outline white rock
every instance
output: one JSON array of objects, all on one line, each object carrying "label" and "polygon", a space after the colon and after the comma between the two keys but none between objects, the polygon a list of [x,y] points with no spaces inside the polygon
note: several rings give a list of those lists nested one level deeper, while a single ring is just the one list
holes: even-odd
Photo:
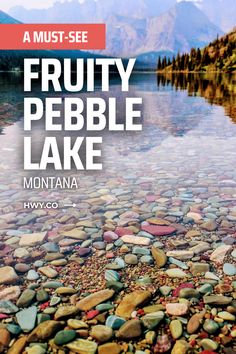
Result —
[{"label": "white rock", "polygon": [[210,272],[206,272],[205,274],[205,278],[208,279],[210,279],[220,281],[220,280],[214,273]]},{"label": "white rock", "polygon": [[145,237],[136,236],[132,235],[125,235],[121,237],[121,238],[124,243],[128,243],[138,245],[148,245],[146,246],[150,245],[150,239]]},{"label": "white rock", "polygon": [[14,252],[13,257],[18,258],[27,258],[29,256],[29,252],[24,248],[17,248]]},{"label": "white rock", "polygon": [[222,245],[217,248],[213,252],[210,257],[210,260],[214,262],[221,263],[223,263],[225,257],[227,253],[232,247],[229,245]]},{"label": "white rock", "polygon": [[181,260],[185,260],[190,259],[194,256],[194,252],[193,251],[185,250],[173,250],[175,251],[171,251],[167,252],[167,256],[170,257],[171,257]]},{"label": "white rock", "polygon": [[184,278],[188,276],[183,270],[176,268],[172,268],[174,269],[170,269],[166,270],[166,273],[169,277],[174,278]]},{"label": "white rock", "polygon": [[35,246],[41,244],[42,244],[46,237],[47,232],[42,232],[42,233],[24,234],[21,237],[19,244],[21,246]]}]

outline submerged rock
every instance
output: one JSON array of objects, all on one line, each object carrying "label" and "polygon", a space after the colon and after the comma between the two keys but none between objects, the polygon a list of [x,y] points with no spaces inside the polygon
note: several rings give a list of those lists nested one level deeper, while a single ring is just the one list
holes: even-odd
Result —
[{"label": "submerged rock", "polygon": [[135,309],[138,306],[142,304],[146,301],[150,299],[151,295],[152,294],[148,291],[143,290],[138,291],[135,291],[131,293],[124,296],[124,297],[118,306],[116,310],[116,315],[122,317],[126,318],[130,318],[131,314]]},{"label": "submerged rock", "polygon": [[5,266],[0,268],[0,284],[11,284],[17,282],[19,278],[14,269],[15,268],[13,268],[9,266]]}]

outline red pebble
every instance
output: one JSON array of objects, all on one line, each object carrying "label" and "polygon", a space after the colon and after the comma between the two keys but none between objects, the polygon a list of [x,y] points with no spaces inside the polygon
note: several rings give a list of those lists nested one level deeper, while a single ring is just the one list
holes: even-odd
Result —
[{"label": "red pebble", "polygon": [[113,252],[107,252],[106,254],[106,258],[109,259],[116,257],[115,256]]},{"label": "red pebble", "polygon": [[202,309],[205,307],[204,302],[199,302],[198,306],[201,310]]},{"label": "red pebble", "polygon": [[90,320],[97,316],[99,313],[99,311],[97,310],[92,310],[88,312],[87,311],[86,317],[89,321]]},{"label": "red pebble", "polygon": [[106,231],[103,236],[104,241],[109,242],[107,243],[112,243],[117,240],[119,236],[114,232],[112,231]]},{"label": "red pebble", "polygon": [[12,249],[10,246],[5,246],[3,250],[2,248],[2,252],[5,254],[3,255],[6,255],[13,250]]},{"label": "red pebble", "polygon": [[8,315],[4,314],[0,314],[0,319],[5,319],[9,317]]},{"label": "red pebble", "polygon": [[204,339],[204,338],[208,338],[209,337],[208,333],[207,333],[203,331],[199,334],[199,338]]},{"label": "red pebble", "polygon": [[196,343],[197,344],[196,340],[192,340],[191,342],[190,340],[190,345],[191,347],[195,347]]},{"label": "red pebble", "polygon": [[182,284],[175,289],[172,294],[174,298],[175,297],[178,297],[179,295],[180,290],[186,288],[194,288],[193,284],[191,283],[184,283]]},{"label": "red pebble", "polygon": [[47,308],[50,304],[50,302],[48,301],[39,305],[41,311],[42,310],[43,310]]},{"label": "red pebble", "polygon": [[115,233],[120,237],[126,235],[133,235],[133,233],[130,229],[122,227],[118,227],[115,229]]},{"label": "red pebble", "polygon": [[167,226],[151,225],[142,225],[141,228],[142,230],[147,232],[155,236],[163,236],[173,234],[176,230],[175,228],[171,226]]},{"label": "red pebble", "polygon": [[143,309],[139,309],[137,312],[138,315],[144,315],[145,313]]}]

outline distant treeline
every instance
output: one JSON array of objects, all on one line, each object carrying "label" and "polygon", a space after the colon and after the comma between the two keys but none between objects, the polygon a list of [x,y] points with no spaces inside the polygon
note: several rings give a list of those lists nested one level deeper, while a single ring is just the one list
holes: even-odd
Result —
[{"label": "distant treeline", "polygon": [[[96,58],[92,53],[87,52],[72,50],[69,51],[65,50],[56,50],[58,51],[50,50],[0,50],[0,71],[22,71],[24,67],[24,58],[55,58],[61,60],[65,58],[72,58],[72,67],[76,69],[76,62],[75,62],[77,58]],[[96,57],[105,57],[100,55],[96,55]]]},{"label": "distant treeline", "polygon": [[192,48],[190,53],[178,54],[171,59],[165,56],[161,58],[161,57],[158,58],[157,67],[157,71],[199,71],[218,70],[227,70],[232,71],[236,69],[236,43],[235,36],[236,32],[234,32],[216,40],[203,49],[197,48]]}]

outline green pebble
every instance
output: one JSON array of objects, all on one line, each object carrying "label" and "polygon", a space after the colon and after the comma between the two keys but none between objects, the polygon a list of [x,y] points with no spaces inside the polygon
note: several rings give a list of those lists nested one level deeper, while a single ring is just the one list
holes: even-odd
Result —
[{"label": "green pebble", "polygon": [[42,313],[40,314],[38,314],[37,317],[37,324],[39,324],[43,322],[47,321],[51,319],[50,315]]},{"label": "green pebble", "polygon": [[152,283],[152,279],[148,276],[145,276],[138,278],[136,281],[137,284],[150,284]]},{"label": "green pebble", "polygon": [[123,239],[119,239],[115,241],[114,244],[116,247],[121,247],[122,246],[124,242],[121,240]]},{"label": "green pebble", "polygon": [[105,273],[105,279],[108,281],[118,281],[120,280],[120,276],[119,273],[113,270],[106,270]]},{"label": "green pebble", "polygon": [[118,292],[117,293],[121,291],[124,287],[124,284],[120,282],[116,281],[107,281],[106,284],[106,288],[112,289],[116,291],[114,292]]},{"label": "green pebble", "polygon": [[63,345],[68,343],[74,340],[76,336],[76,332],[73,330],[61,330],[63,331],[59,331],[54,338],[54,343],[57,345]]},{"label": "green pebble", "polygon": [[6,327],[8,331],[14,335],[19,335],[17,334],[21,333],[22,330],[21,330],[20,326],[19,326],[15,324],[8,324]]},{"label": "green pebble", "polygon": [[177,339],[181,337],[183,332],[183,329],[181,321],[177,320],[172,320],[169,327],[170,327],[171,334],[174,339]]},{"label": "green pebble", "polygon": [[29,343],[29,347],[32,347],[36,345],[39,346],[44,349],[47,350],[48,346],[48,344],[46,343],[39,343],[31,342],[33,343]]},{"label": "green pebble", "polygon": [[50,314],[48,315],[53,314],[56,312],[57,308],[49,307],[47,308],[42,312],[45,314]]},{"label": "green pebble", "polygon": [[37,292],[36,297],[37,301],[40,302],[45,302],[49,299],[49,295],[48,294],[44,289],[41,289]]},{"label": "green pebble", "polygon": [[153,329],[159,325],[159,324],[163,319],[165,315],[163,311],[158,311],[156,312],[155,312],[148,314],[143,317],[142,318],[143,325],[150,330]]},{"label": "green pebble", "polygon": [[126,322],[125,319],[122,318],[115,315],[111,315],[107,317],[105,325],[115,330],[119,329],[122,325]]},{"label": "green pebble", "polygon": [[50,301],[50,306],[54,306],[61,302],[61,298],[56,296],[53,296]]},{"label": "green pebble", "polygon": [[219,329],[219,325],[214,321],[210,319],[206,319],[203,325],[204,330],[208,333],[210,334],[214,334]]},{"label": "green pebble", "polygon": [[95,307],[96,310],[101,311],[106,311],[110,310],[114,308],[114,305],[107,303],[103,303],[105,304],[100,304]]},{"label": "green pebble", "polygon": [[210,284],[203,284],[200,288],[196,289],[201,293],[204,294],[208,293],[212,293],[213,291],[213,286]]},{"label": "green pebble", "polygon": [[205,350],[210,350],[208,351],[212,350],[213,351],[217,349],[218,347],[218,343],[210,339],[206,338],[202,340],[200,344],[201,344],[201,345],[204,349]]},{"label": "green pebble", "polygon": [[160,293],[164,296],[168,296],[172,290],[172,288],[168,286],[163,286],[159,288]]},{"label": "green pebble", "polygon": [[57,287],[62,287],[64,286],[63,283],[55,281],[47,281],[49,282],[45,282],[43,285],[44,288],[55,289],[59,288]]}]

